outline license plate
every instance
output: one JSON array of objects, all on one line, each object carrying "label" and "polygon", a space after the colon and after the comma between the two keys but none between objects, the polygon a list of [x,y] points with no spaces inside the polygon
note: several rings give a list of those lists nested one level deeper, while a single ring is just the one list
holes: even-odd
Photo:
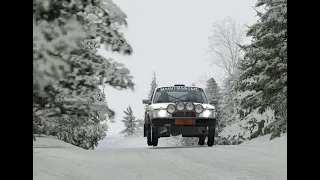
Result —
[{"label": "license plate", "polygon": [[176,121],[175,119],[175,124],[180,125],[191,125],[195,124],[195,120],[189,119],[177,119]]}]

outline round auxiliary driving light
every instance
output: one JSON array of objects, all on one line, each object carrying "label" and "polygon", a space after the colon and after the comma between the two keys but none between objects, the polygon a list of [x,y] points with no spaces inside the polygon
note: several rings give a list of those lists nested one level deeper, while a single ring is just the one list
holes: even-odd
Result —
[{"label": "round auxiliary driving light", "polygon": [[175,105],[171,104],[170,103],[167,107],[167,112],[171,114],[173,114],[176,110],[176,109]]},{"label": "round auxiliary driving light", "polygon": [[181,111],[185,109],[185,106],[183,102],[178,102],[176,106],[177,110]]},{"label": "round auxiliary driving light", "polygon": [[194,108],[194,104],[192,102],[188,102],[186,105],[186,109],[189,111],[192,111]]},{"label": "round auxiliary driving light", "polygon": [[195,106],[195,112],[199,114],[202,113],[204,109],[202,105],[200,104],[199,104]]}]

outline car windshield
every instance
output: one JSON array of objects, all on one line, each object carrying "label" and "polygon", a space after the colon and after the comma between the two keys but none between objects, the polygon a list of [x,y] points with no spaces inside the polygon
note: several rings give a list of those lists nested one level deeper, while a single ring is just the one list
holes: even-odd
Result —
[{"label": "car windshield", "polygon": [[176,86],[174,87],[166,87],[158,88],[155,94],[153,101],[153,103],[159,103],[178,102],[180,101],[185,102],[206,103],[207,103],[207,99],[202,89],[200,88],[194,87]]}]

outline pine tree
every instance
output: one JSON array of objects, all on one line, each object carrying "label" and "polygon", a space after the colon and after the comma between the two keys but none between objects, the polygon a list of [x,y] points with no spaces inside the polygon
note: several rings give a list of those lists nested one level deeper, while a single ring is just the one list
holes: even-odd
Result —
[{"label": "pine tree", "polygon": [[[42,129],[45,134],[56,136],[59,139],[64,140],[64,141],[83,148],[86,149],[93,149],[98,145],[98,141],[102,139],[106,136],[107,126],[105,122],[108,118],[113,116],[108,107],[106,103],[104,95],[98,87],[97,89],[80,94],[76,97],[68,95],[70,94],[59,93],[56,97],[56,103],[64,102],[62,103],[70,105],[66,110],[72,111],[78,114],[65,114],[61,115],[58,113],[52,113],[55,111],[51,111],[51,116],[40,116],[43,125]],[[79,109],[80,106],[84,109]]]},{"label": "pine tree", "polygon": [[205,91],[209,102],[214,101],[218,102],[216,103],[218,104],[211,104],[215,106],[217,111],[218,127],[217,132],[219,132],[224,126],[225,128],[225,120],[221,118],[221,111],[222,113],[221,104],[223,99],[222,94],[221,94],[219,85],[217,83],[214,78],[210,78],[208,81],[207,79]]},{"label": "pine tree", "polygon": [[[155,70],[153,73],[153,77],[151,82],[150,87],[148,94],[148,99],[151,99],[152,96],[155,88],[158,87],[156,76]],[[145,109],[146,111],[147,106],[146,104]]]},{"label": "pine tree", "polygon": [[125,125],[125,129],[119,133],[126,135],[124,136],[132,136],[136,134],[136,130],[137,130],[138,123],[135,117],[136,116],[133,116],[132,108],[129,106],[124,112],[126,116],[123,117],[123,120],[121,120],[124,124]]},{"label": "pine tree", "polygon": [[220,105],[220,109],[222,110],[220,114],[220,118],[221,116],[226,125],[230,125],[236,122],[237,109],[237,105],[235,101],[236,92],[235,92],[234,88],[234,84],[235,84],[237,79],[236,79],[233,77],[230,76],[225,79],[224,78],[223,85],[224,85],[222,91],[221,89],[221,94],[223,98]]},{"label": "pine tree", "polygon": [[68,2],[54,0],[42,1],[34,1],[33,16],[33,90],[33,110],[34,132],[42,131],[48,134],[56,136],[65,141],[87,149],[92,149],[96,146],[98,141],[105,137],[105,132],[107,127],[104,121],[113,117],[115,113],[109,109],[107,105],[103,94],[99,89],[100,85],[107,84],[118,89],[133,88],[132,76],[130,76],[130,72],[121,64],[115,62],[111,59],[106,59],[96,54],[97,48],[104,44],[107,50],[124,54],[131,54],[132,50],[130,46],[118,31],[120,25],[127,24],[125,20],[126,16],[118,7],[109,0],[102,0],[86,1],[80,0]]},{"label": "pine tree", "polygon": [[154,89],[158,86],[157,82],[156,75],[155,71],[154,71],[152,80],[150,85],[150,89],[148,95],[148,99],[152,99],[151,98],[153,94]]},{"label": "pine tree", "polygon": [[211,79],[207,80],[205,90],[207,97],[210,103],[210,101],[216,101],[218,102],[222,100],[220,89],[219,85],[217,83],[214,78],[209,78]]},{"label": "pine tree", "polygon": [[[245,57],[241,64],[243,71],[239,79],[237,86],[237,92],[251,92],[244,95],[238,100],[244,112],[241,114],[245,116],[256,109],[261,113],[265,112],[269,107],[274,110],[275,116],[275,121],[270,126],[272,134],[271,138],[276,137],[287,130],[287,0],[259,0],[255,7],[265,6],[266,12],[257,14],[261,19],[249,29],[247,36],[251,36],[253,39],[250,45],[242,46],[245,51]],[[255,122],[256,126],[263,127],[264,122]],[[260,129],[260,135],[262,132]]]}]

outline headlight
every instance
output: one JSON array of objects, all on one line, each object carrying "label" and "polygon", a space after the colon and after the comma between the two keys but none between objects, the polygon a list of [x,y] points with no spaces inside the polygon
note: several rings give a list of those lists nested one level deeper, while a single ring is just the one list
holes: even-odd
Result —
[{"label": "headlight", "polygon": [[170,103],[167,107],[167,112],[171,114],[173,114],[176,110],[176,109],[175,105],[171,104]]},{"label": "headlight", "polygon": [[214,110],[207,110],[209,109],[205,110],[200,114],[199,113],[199,117],[210,118],[216,118],[216,111]]},{"label": "headlight", "polygon": [[202,113],[204,109],[202,105],[200,104],[199,104],[195,106],[195,112],[199,114]]},{"label": "headlight", "polygon": [[177,110],[181,111],[185,109],[185,104],[182,102],[178,102],[176,106]]},{"label": "headlight", "polygon": [[192,102],[188,102],[186,105],[186,110],[191,111],[194,109],[194,104]]},{"label": "headlight", "polygon": [[170,117],[170,113],[169,115],[168,113],[165,109],[161,109],[159,110],[155,110],[153,111],[153,115],[155,118],[160,117],[160,118],[163,117]]}]

